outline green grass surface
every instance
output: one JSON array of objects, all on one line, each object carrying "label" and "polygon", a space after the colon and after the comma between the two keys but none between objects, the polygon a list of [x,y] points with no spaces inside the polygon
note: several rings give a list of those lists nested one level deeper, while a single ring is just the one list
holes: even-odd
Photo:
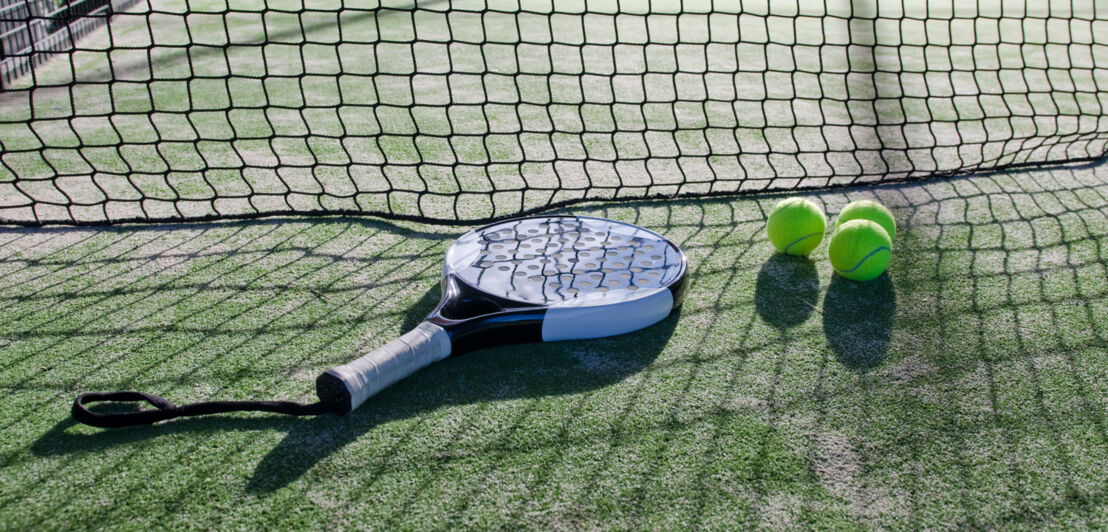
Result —
[{"label": "green grass surface", "polygon": [[851,199],[876,198],[892,207],[900,228],[889,275],[861,286],[832,276],[823,244],[809,262],[774,255],[764,236],[764,217],[778,197],[593,205],[571,211],[637,223],[666,234],[690,255],[691,288],[680,313],[647,330],[610,339],[488,349],[439,363],[385,391],[350,416],[297,419],[257,414],[173,421],[150,427],[103,431],[73,424],[67,410],[78,391],[134,389],[156,393],[179,403],[211,399],[311,399],[316,374],[394,337],[420,320],[435,305],[442,253],[461,229],[346,218],[92,228],[0,229],[0,427],[0,528],[452,528],[895,528],[1103,528],[1108,526],[1108,379],[1108,167],[1100,165],[811,194],[833,215]]},{"label": "green grass surface", "polygon": [[[0,228],[0,468],[0,529],[581,528],[1108,528],[1108,358],[1108,167],[1100,165],[808,194],[834,214],[853,198],[877,198],[893,208],[900,229],[889,274],[863,286],[833,277],[822,245],[811,262],[774,255],[764,236],[764,216],[781,196],[587,205],[567,211],[633,222],[666,234],[690,254],[691,289],[680,313],[645,331],[603,340],[488,349],[435,365],[385,391],[351,416],[298,419],[253,414],[171,422],[110,432],[73,424],[67,410],[79,391],[145,390],[181,403],[218,399],[312,399],[315,376],[412,328],[434,307],[443,251],[465,228],[347,218],[49,229]],[[0,210],[18,220],[209,214],[345,208],[473,219],[581,196],[841,184],[855,177],[1004,164],[1076,134],[1102,146],[1098,87],[1105,86],[1089,46],[1059,47],[1054,39],[1094,42],[1102,21],[1047,26],[1039,10],[1025,23],[998,19],[1000,2],[980,2],[982,20],[926,21],[903,2],[829,3],[830,19],[817,12],[704,16],[666,17],[671,5],[654,2],[650,26],[627,4],[588,2],[593,14],[550,21],[541,5],[526,13],[439,13],[448,5],[434,2],[414,14],[356,3],[296,2],[156,0],[139,4],[35,72],[37,77],[0,94]],[[717,39],[772,34],[773,46],[671,47],[671,37],[702,35],[708,24]],[[613,5],[622,9],[620,37],[635,45],[655,38],[662,46],[609,47]],[[587,20],[595,47],[546,46],[543,39],[573,44]],[[975,13],[962,1],[929,13],[938,18]],[[847,22],[870,7],[884,20],[872,28]],[[707,68],[736,76],[671,76]],[[408,47],[414,26],[428,42]],[[921,125],[899,132],[874,123]],[[1018,17],[1023,8],[1007,2],[1004,14]]]}]

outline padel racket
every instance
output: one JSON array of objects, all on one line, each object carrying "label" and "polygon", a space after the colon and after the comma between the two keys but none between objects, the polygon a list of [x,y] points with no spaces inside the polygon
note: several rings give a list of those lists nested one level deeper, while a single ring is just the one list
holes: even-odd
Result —
[{"label": "padel racket", "polygon": [[[90,393],[79,396],[73,406],[73,416],[82,423],[106,427],[145,424],[176,417],[246,410],[259,410],[297,415],[312,415],[327,412],[346,414],[383,389],[433,362],[480,348],[506,344],[605,337],[635,331],[662,320],[681,303],[686,284],[687,260],[679,247],[658,234],[630,224],[605,219],[571,216],[519,218],[486,226],[463,235],[446,252],[442,285],[442,300],[430,315],[411,331],[351,363],[329,369],[316,380],[320,402],[309,405],[279,401],[209,402],[178,406],[156,396],[134,392]],[[158,409],[115,413],[93,413],[84,405],[98,401],[146,401]]]}]

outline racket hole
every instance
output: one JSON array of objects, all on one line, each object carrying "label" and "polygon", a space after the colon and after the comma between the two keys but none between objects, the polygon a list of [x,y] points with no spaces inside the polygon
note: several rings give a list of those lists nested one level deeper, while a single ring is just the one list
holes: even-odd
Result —
[{"label": "racket hole", "polygon": [[605,287],[601,286],[596,288],[596,291],[601,292],[607,292],[609,289]]},{"label": "racket hole", "polygon": [[545,259],[540,259],[539,262],[543,264],[549,264],[553,262],[551,259],[549,259],[543,258]]},{"label": "racket hole", "polygon": [[505,255],[496,255],[495,258],[497,260],[506,260],[508,257]]},{"label": "racket hole", "polygon": [[621,283],[617,280],[613,280],[615,279],[607,281],[607,284],[611,286],[615,286]]},{"label": "racket hole", "polygon": [[590,287],[592,286],[590,282],[588,281],[579,281],[578,284],[582,287]]},{"label": "racket hole", "polygon": [[541,276],[533,276],[528,279],[533,282],[538,282],[540,283],[544,281],[544,278]]},{"label": "racket hole", "polygon": [[598,265],[594,263],[588,263],[584,265],[585,268],[590,269],[594,269],[598,267]]},{"label": "racket hole", "polygon": [[553,276],[557,275],[558,272],[554,270],[547,270],[543,272],[543,274],[549,276]]},{"label": "racket hole", "polygon": [[644,249],[650,250],[654,249],[654,246],[652,245],[648,244],[643,246]]},{"label": "racket hole", "polygon": [[518,277],[521,277],[526,275],[526,273],[521,271],[516,271],[518,272],[514,272],[514,275]]},{"label": "racket hole", "polygon": [[602,279],[603,277],[603,275],[599,274],[592,274],[591,277],[593,279]]},{"label": "racket hole", "polygon": [[486,262],[481,262],[479,263],[479,267],[484,268],[488,268],[492,266],[494,264],[493,263],[485,261]]},{"label": "racket hole", "polygon": [[576,294],[580,291],[576,288],[569,288],[565,291],[572,294]]},{"label": "racket hole", "polygon": [[657,272],[649,272],[648,275],[655,278],[659,277],[661,275]]},{"label": "racket hole", "polygon": [[617,262],[613,263],[613,265],[614,267],[621,268],[625,267],[625,263],[623,262]]},{"label": "racket hole", "polygon": [[552,282],[548,283],[548,286],[552,288],[559,288],[563,285],[561,283],[557,282]]},{"label": "racket hole", "polygon": [[613,273],[614,269],[613,271],[611,268],[604,268],[600,270],[604,273]]},{"label": "racket hole", "polygon": [[645,270],[642,269],[644,268],[638,267],[631,267],[630,270],[631,271],[635,273],[640,273]]},{"label": "racket hole", "polygon": [[510,270],[510,267],[506,266],[500,266],[499,265],[498,270],[502,271],[506,271]]},{"label": "racket hole", "polygon": [[572,270],[573,275],[574,274],[582,274],[586,273],[585,270],[581,269],[576,269]]},{"label": "racket hole", "polygon": [[649,283],[649,280],[645,279],[638,279],[635,281],[637,284],[644,285]]},{"label": "racket hole", "polygon": [[639,289],[639,287],[634,285],[630,285],[629,287],[628,285],[628,289],[634,291]]},{"label": "racket hole", "polygon": [[526,243],[522,243],[519,247],[522,249],[525,249],[530,248],[530,245]]},{"label": "racket hole", "polygon": [[513,259],[511,262],[512,264],[516,265],[520,265],[524,262],[521,260],[517,259]]},{"label": "racket hole", "polygon": [[642,261],[642,264],[645,266],[651,266],[652,264],[652,262],[650,261]]},{"label": "racket hole", "polygon": [[622,274],[620,274],[619,277],[623,279],[630,279],[632,276],[630,274],[624,273]]},{"label": "racket hole", "polygon": [[491,247],[494,249],[502,249],[505,247],[501,244],[493,244]]},{"label": "racket hole", "polygon": [[532,270],[538,270],[540,266],[532,264],[527,266],[527,269]]},{"label": "racket hole", "polygon": [[663,258],[659,255],[654,255],[650,257],[654,260],[659,260]]},{"label": "racket hole", "polygon": [[563,274],[559,277],[562,279],[567,281],[572,279],[573,277],[572,275],[568,274]]}]

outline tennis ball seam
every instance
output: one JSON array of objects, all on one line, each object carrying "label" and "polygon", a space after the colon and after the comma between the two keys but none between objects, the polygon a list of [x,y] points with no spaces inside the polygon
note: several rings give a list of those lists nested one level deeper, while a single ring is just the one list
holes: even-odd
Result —
[{"label": "tennis ball seam", "polygon": [[[826,215],[822,208],[809,200],[801,198],[786,198],[776,204],[766,220],[766,229],[775,248],[782,253],[799,256],[805,256],[818,246],[823,239],[826,231]],[[797,236],[796,233],[807,228],[813,232]],[[781,241],[789,237],[795,238],[791,241]]]},{"label": "tennis ball seam", "polygon": [[868,259],[872,257],[876,254],[882,251],[889,251],[891,254],[891,248],[884,246],[882,246],[877,248],[871,252],[861,259],[859,261],[854,267],[848,270],[842,270],[842,272],[847,273],[853,272],[862,266]]},{"label": "tennis ball seam", "polygon": [[786,253],[795,245],[807,239],[818,236],[822,236],[822,232],[814,232],[807,235],[801,237],[788,244],[785,248],[784,252]]}]

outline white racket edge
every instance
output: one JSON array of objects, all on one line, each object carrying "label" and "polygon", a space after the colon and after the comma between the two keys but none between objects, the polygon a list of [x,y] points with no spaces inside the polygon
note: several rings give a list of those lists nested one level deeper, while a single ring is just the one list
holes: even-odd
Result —
[{"label": "white racket edge", "polygon": [[432,363],[446,358],[450,355],[452,346],[448,333],[440,326],[427,322],[422,322],[412,330],[402,336],[350,363],[332,368],[325,372],[339,379],[345,384],[351,400],[350,410],[356,409],[365,401],[382,390]]}]

